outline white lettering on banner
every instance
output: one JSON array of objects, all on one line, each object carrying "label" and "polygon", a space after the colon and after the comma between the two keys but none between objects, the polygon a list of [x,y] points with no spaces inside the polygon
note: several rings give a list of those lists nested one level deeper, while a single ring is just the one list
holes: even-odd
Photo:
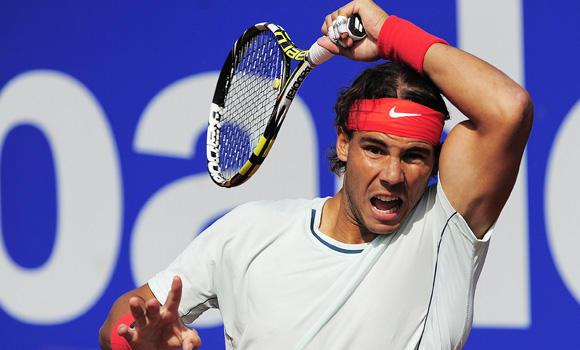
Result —
[{"label": "white lettering on banner", "polygon": [[[528,253],[527,200],[527,182],[526,161],[524,156],[517,181],[510,197],[497,222],[491,245],[476,292],[474,316],[474,326],[479,327],[510,328],[527,328],[530,322],[529,262]],[[463,49],[485,59],[502,70],[520,84],[524,84],[524,66],[522,5],[521,0],[511,1],[493,0],[484,2],[467,0],[457,0],[458,17],[458,45]],[[457,109],[452,108],[451,113],[461,115]]]},{"label": "white lettering on banner", "polygon": [[[290,198],[312,198],[318,194],[317,139],[310,112],[300,98],[295,99],[273,148],[258,172],[245,184],[236,188],[226,189],[216,186],[205,172],[185,177],[167,185],[151,196],[139,214],[132,233],[131,252],[131,266],[137,286],[143,284],[158,271],[167,266],[190,242],[208,222],[235,206],[251,200]],[[135,152],[186,158],[194,156],[205,158],[205,152],[194,155],[197,138],[204,136],[203,132],[207,126],[209,114],[209,103],[218,77],[218,73],[205,73],[181,80],[164,89],[151,102],[144,112],[138,126],[134,143]],[[205,313],[193,324],[198,327],[211,327],[221,324],[220,313],[214,310]]]},{"label": "white lettering on banner", "polygon": [[10,130],[19,125],[27,124],[38,128],[46,137],[53,153],[57,193],[57,229],[54,249],[46,263],[37,268],[27,269],[17,265],[10,258],[4,246],[0,243],[0,295],[3,309],[16,318],[24,322],[40,324],[52,324],[64,322],[74,319],[92,307],[107,286],[116,263],[119,251],[122,210],[122,192],[119,162],[113,136],[101,107],[89,90],[72,77],[55,71],[32,71],[11,79],[0,94],[0,146]]},{"label": "white lettering on banner", "polygon": [[547,236],[555,264],[565,284],[578,303],[580,303],[580,256],[577,251],[580,246],[580,218],[577,204],[580,197],[580,188],[576,185],[580,168],[580,157],[578,153],[580,145],[580,102],[578,100],[561,125],[553,146],[547,171],[545,195],[545,214],[547,230]]}]

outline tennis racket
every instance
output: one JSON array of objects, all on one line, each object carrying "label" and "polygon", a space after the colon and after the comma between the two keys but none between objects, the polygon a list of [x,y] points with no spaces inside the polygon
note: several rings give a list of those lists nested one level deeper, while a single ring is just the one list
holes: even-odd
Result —
[{"label": "tennis racket", "polygon": [[[290,106],[304,80],[314,67],[323,63],[334,55],[315,42],[308,51],[297,48],[283,28],[273,23],[259,23],[246,30],[238,39],[229,53],[220,73],[212,101],[207,132],[207,158],[209,175],[216,184],[223,187],[233,187],[242,184],[256,172],[268,154],[281,127]],[[354,39],[362,39],[366,34],[359,16],[355,15],[348,20],[347,26],[350,36]],[[293,60],[295,68],[291,70]]]}]

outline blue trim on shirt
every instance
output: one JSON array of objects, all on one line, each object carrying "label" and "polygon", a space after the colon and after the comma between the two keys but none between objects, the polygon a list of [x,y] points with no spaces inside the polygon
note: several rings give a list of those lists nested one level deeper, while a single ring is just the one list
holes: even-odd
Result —
[{"label": "blue trim on shirt", "polygon": [[338,247],[328,242],[323,239],[315,232],[314,225],[316,214],[316,209],[312,209],[311,214],[311,219],[310,228],[311,232],[318,241],[319,241],[324,245],[331,249],[341,253],[350,254],[358,254],[364,251],[362,250],[364,249],[353,249],[351,250]]}]

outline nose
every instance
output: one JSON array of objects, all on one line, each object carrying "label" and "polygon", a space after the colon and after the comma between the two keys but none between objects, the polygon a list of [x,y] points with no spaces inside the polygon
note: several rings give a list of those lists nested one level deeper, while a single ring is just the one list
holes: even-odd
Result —
[{"label": "nose", "polygon": [[380,175],[380,179],[383,184],[391,186],[397,185],[403,183],[405,178],[403,169],[399,158],[390,156],[385,159],[385,161]]}]

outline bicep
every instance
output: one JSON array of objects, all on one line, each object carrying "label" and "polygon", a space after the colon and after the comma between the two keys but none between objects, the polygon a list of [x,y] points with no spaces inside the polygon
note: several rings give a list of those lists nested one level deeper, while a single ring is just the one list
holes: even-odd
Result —
[{"label": "bicep", "polygon": [[501,129],[489,130],[477,129],[474,123],[470,121],[465,121],[453,128],[446,139],[442,148],[439,162],[440,170],[440,180],[451,204],[465,219],[475,234],[481,238],[498,217],[510,194],[516,180],[521,160],[529,132],[529,127],[525,125],[517,125],[505,126]]}]

